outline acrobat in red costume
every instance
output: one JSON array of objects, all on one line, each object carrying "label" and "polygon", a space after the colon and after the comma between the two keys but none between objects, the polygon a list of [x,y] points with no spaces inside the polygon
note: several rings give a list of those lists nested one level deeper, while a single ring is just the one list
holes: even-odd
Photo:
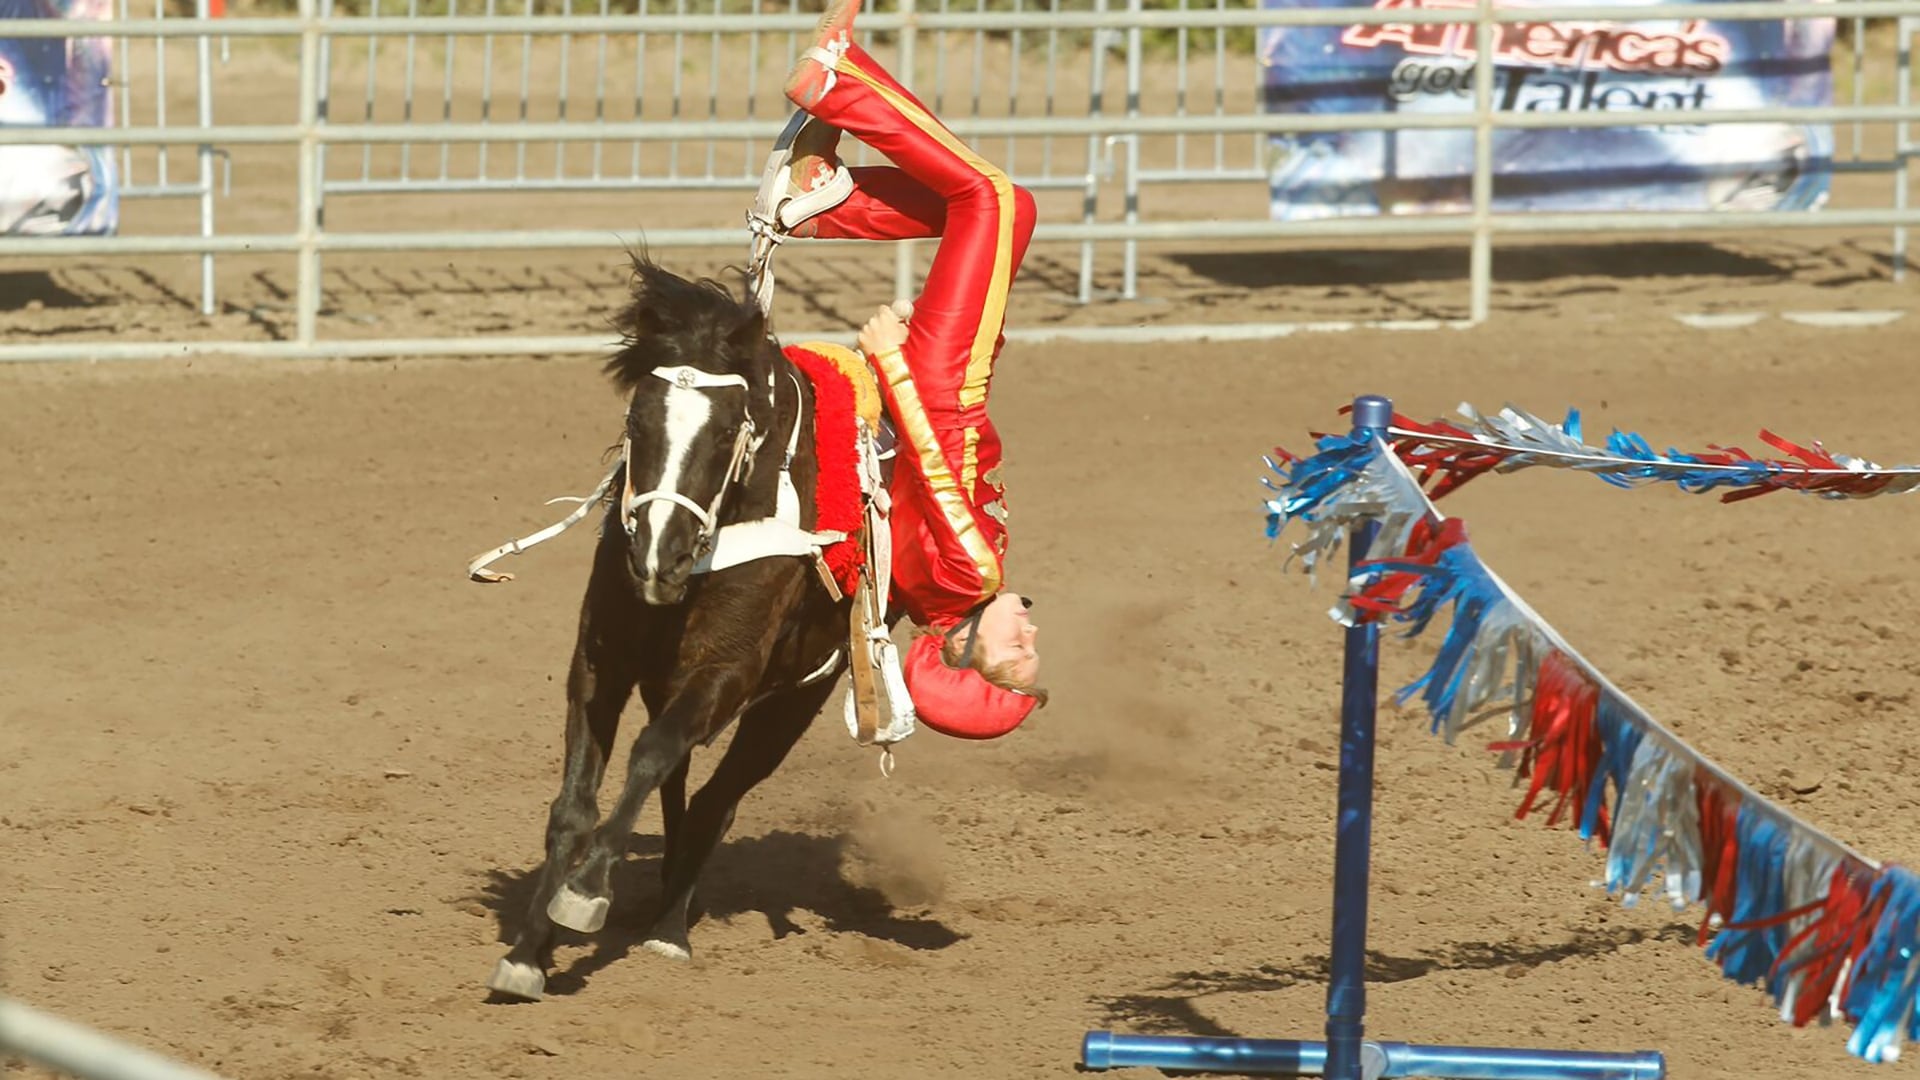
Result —
[{"label": "acrobat in red costume", "polygon": [[814,117],[857,137],[896,164],[848,169],[855,185],[843,202],[800,225],[793,234],[835,239],[901,240],[937,237],[941,239],[899,353],[872,357],[902,440],[901,463],[914,475],[893,481],[894,580],[911,619],[944,630],[1001,587],[1006,544],[1004,492],[998,473],[1003,448],[986,409],[994,364],[1002,345],[1008,291],[1032,236],[1036,214],[1032,195],[964,144],[856,44],[847,44],[834,65],[831,86],[805,109]]},{"label": "acrobat in red costume", "polygon": [[[999,476],[1002,444],[986,409],[995,362],[1001,350],[1009,288],[1027,250],[1037,215],[1032,195],[966,145],[850,38],[857,0],[831,3],[821,42],[787,90],[794,103],[831,129],[852,134],[895,164],[848,169],[853,188],[837,204],[793,225],[790,235],[835,239],[894,240],[938,238],[940,243],[899,349],[870,357],[901,439],[890,489],[894,596],[914,622],[947,632],[1001,591],[1007,545],[1005,492]],[[931,639],[922,641],[910,655],[907,675],[923,716],[951,734],[991,737],[1009,729],[1032,711],[1034,700],[988,685],[974,672],[941,668]],[[795,176],[796,188],[828,183],[836,168],[829,149],[816,177]],[[959,716],[960,729],[934,719],[941,712]]]}]

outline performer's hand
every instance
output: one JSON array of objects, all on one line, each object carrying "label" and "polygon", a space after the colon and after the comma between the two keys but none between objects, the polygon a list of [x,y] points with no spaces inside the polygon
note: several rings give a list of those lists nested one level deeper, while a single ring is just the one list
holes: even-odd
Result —
[{"label": "performer's hand", "polygon": [[858,339],[860,347],[869,355],[877,356],[889,351],[899,349],[905,342],[907,335],[906,326],[892,308],[881,306],[860,331]]}]

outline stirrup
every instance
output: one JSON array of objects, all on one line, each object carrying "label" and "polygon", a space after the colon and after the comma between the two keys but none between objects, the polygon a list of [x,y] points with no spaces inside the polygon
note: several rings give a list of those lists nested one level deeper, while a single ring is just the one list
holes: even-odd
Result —
[{"label": "stirrup", "polygon": [[796,110],[774,143],[767,160],[760,187],[746,217],[750,233],[749,278],[755,298],[763,313],[771,310],[774,291],[773,256],[780,243],[800,224],[840,204],[853,193],[853,180],[845,165],[837,165],[833,176],[818,189],[797,197],[791,196],[792,148],[802,130],[815,119],[802,110]]},{"label": "stirrup", "polygon": [[784,234],[810,219],[844,202],[853,192],[853,179],[844,164],[837,163],[832,176],[819,188],[793,196],[792,149],[800,133],[808,124],[819,122],[802,110],[796,110],[770,151],[751,213],[753,218]]}]

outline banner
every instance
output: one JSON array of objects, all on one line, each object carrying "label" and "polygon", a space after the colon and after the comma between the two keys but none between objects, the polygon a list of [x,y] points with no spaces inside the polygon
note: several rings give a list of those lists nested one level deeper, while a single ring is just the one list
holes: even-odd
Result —
[{"label": "banner", "polygon": [[[1716,111],[1831,105],[1834,21],[1631,21],[1632,0],[1598,0],[1621,7],[1622,21],[1550,21],[1552,5],[1537,5],[1542,20],[1494,25],[1494,108],[1501,112],[1619,114],[1645,122],[1614,128],[1506,129],[1493,132],[1495,211],[1668,210],[1799,210],[1824,205],[1831,181],[1832,125],[1696,123],[1696,117]],[[1462,129],[1312,133],[1275,137],[1271,187],[1273,218],[1287,220],[1387,213],[1464,212],[1471,210],[1474,27],[1470,24],[1404,24],[1266,28],[1259,43],[1267,112],[1454,114],[1466,125]],[[1375,0],[1374,9],[1474,9],[1471,0]],[[1320,0],[1261,0],[1269,8],[1359,7]],[[1496,1],[1497,8],[1536,7]]]},{"label": "banner", "polygon": [[[106,22],[111,16],[109,0],[0,0],[0,128],[41,126],[104,127],[111,124],[110,77],[111,48],[109,38],[5,38],[4,20],[60,18]],[[107,234],[117,227],[118,184],[109,148],[47,145],[0,145],[0,235]]]}]

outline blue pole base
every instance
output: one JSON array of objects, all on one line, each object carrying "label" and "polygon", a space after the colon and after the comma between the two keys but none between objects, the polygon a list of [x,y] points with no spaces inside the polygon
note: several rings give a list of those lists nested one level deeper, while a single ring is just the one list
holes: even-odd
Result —
[{"label": "blue pole base", "polygon": [[[1363,1046],[1362,1060],[1368,1077],[1431,1077],[1446,1080],[1665,1080],[1665,1058],[1658,1052],[1613,1053],[1436,1046],[1368,1040]],[[1137,1035],[1090,1031],[1083,1040],[1082,1063],[1089,1069],[1140,1067],[1196,1072],[1260,1073],[1290,1075],[1323,1075],[1326,1061],[1326,1043],[1309,1041]]]}]

